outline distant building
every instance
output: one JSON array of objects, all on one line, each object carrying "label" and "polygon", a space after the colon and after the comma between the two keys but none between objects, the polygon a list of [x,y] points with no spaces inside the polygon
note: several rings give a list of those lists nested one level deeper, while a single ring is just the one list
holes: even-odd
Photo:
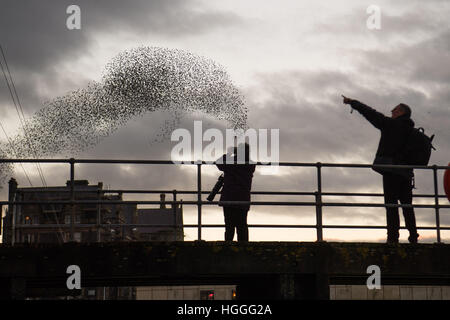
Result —
[{"label": "distant building", "polygon": [[[83,242],[94,242],[128,240],[132,240],[134,236],[132,228],[128,226],[118,227],[103,227],[99,224],[125,224],[136,219],[137,206],[129,204],[74,204],[76,205],[53,203],[49,204],[9,205],[3,220],[3,243],[62,243],[70,241]],[[49,187],[33,187],[19,188],[15,179],[9,180],[9,201],[67,201],[71,199],[70,180],[65,186]],[[89,185],[88,180],[74,180],[74,200],[83,200],[122,201],[122,194],[107,194],[108,190],[103,190],[103,183],[99,181],[98,185]],[[73,228],[70,227],[73,218]],[[70,238],[73,232],[73,239]]]},{"label": "distant building", "polygon": [[168,208],[166,207],[165,198],[165,194],[161,194],[160,199],[161,203],[160,208],[150,209],[138,209],[137,212],[136,223],[140,225],[149,225],[147,226],[138,226],[135,230],[137,239],[141,241],[184,241],[183,222],[183,209],[182,204]]}]

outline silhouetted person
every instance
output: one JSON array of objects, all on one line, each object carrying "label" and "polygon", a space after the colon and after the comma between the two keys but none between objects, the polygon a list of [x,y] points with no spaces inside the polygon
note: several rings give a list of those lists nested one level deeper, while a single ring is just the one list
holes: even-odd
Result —
[{"label": "silhouetted person", "polygon": [[[348,104],[360,113],[375,127],[381,131],[381,136],[376,154],[376,158],[374,164],[407,164],[401,152],[406,144],[407,138],[415,123],[411,120],[411,111],[410,107],[402,103],[396,106],[391,112],[391,117],[387,117],[373,109],[358,101],[343,96],[344,98],[343,103]],[[402,204],[412,204],[413,173],[413,169],[399,169],[373,169],[383,175],[383,184],[385,204],[398,204],[398,200]],[[387,243],[398,243],[399,239],[399,229],[400,227],[398,207],[386,207],[387,225]],[[403,215],[405,220],[405,224],[410,234],[408,240],[412,243],[417,243],[418,236],[416,226],[416,222],[413,207],[408,208],[403,207]]]},{"label": "silhouetted person", "polygon": [[[222,156],[222,164],[217,164],[218,169],[224,172],[224,180],[221,194],[220,201],[250,201],[250,194],[253,175],[256,166],[250,162],[249,155],[249,145],[246,143],[240,145]],[[247,216],[250,206],[249,204],[219,204],[219,206],[223,206],[225,222],[225,241],[232,241],[234,237],[235,229],[237,230],[237,237],[238,241],[248,241],[249,237],[248,233]],[[238,164],[238,156],[242,154],[245,158],[245,163]]]}]

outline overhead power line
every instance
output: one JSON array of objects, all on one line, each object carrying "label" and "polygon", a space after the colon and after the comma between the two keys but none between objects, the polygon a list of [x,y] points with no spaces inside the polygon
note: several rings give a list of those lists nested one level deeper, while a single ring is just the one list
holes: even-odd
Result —
[{"label": "overhead power line", "polygon": [[[19,97],[6,59],[6,56],[1,45],[0,46],[0,51],[4,61],[8,75],[9,75],[9,81],[2,64],[1,67],[9,90],[21,124],[24,131],[25,138],[35,158],[37,158],[37,154],[33,147],[33,145],[27,131],[27,123]],[[44,187],[48,187],[41,167],[39,163],[35,163],[36,167],[42,183]],[[63,230],[59,227],[57,234],[59,243],[65,242],[63,234]],[[15,149],[14,148],[12,143],[2,125],[1,125],[4,132],[10,144],[11,148]],[[27,173],[21,162],[21,165],[30,184],[32,187],[32,184]],[[53,212],[56,222],[58,226],[60,225],[58,217],[56,213],[57,212]],[[17,153],[14,149],[14,152],[17,157]],[[52,208],[54,209],[54,205],[52,204]],[[0,61],[1,64],[1,58]]]},{"label": "overhead power line", "polygon": [[[1,68],[11,95],[12,100],[19,118],[20,123],[24,132],[25,137],[28,144],[36,159],[37,155],[30,140],[29,136],[27,132],[27,125],[22,106],[9,68],[4,51],[0,44],[0,50],[3,60],[5,64],[6,70],[9,76],[9,81],[2,64]],[[44,174],[41,167],[39,163],[35,163],[36,167],[42,183],[45,186],[47,186]],[[1,58],[0,63],[1,65]]]},{"label": "overhead power line", "polygon": [[[16,155],[17,157],[17,154],[14,147],[12,142],[7,134],[6,130],[5,130],[3,125],[1,121],[0,122],[0,126],[6,137],[9,145],[10,145],[10,147]],[[22,163],[20,163],[20,167],[21,166],[28,181],[31,187],[32,186],[33,186],[31,181]]]}]

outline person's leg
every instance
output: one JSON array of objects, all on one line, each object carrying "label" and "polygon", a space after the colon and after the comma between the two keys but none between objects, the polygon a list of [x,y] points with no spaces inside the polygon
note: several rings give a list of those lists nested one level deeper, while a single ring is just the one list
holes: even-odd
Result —
[{"label": "person's leg", "polygon": [[233,208],[224,206],[223,208],[224,212],[225,224],[225,241],[233,241],[234,235],[234,231],[235,227],[233,222]]},{"label": "person's leg", "polygon": [[237,225],[236,223],[237,231],[237,235],[238,241],[248,241],[249,239],[247,220],[247,218],[248,210],[246,209],[237,208],[236,211],[236,219]]},{"label": "person's leg", "polygon": [[[399,186],[398,179],[395,175],[389,174],[384,174],[383,177],[383,182],[384,196],[385,204],[398,204],[398,192]],[[386,207],[387,233],[387,240],[389,243],[394,242],[398,242],[399,236],[399,215],[397,207]]]},{"label": "person's leg", "polygon": [[[418,234],[417,232],[416,221],[414,212],[414,208],[402,208],[403,214],[405,221],[405,225],[409,232],[409,236],[408,240],[412,243],[417,243]],[[401,181],[400,188],[400,200],[401,204],[412,204],[412,190],[411,179],[406,178]]]}]

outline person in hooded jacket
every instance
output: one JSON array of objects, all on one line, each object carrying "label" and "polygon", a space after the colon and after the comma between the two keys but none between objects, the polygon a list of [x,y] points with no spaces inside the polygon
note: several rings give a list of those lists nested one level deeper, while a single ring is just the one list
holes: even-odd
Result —
[{"label": "person in hooded jacket", "polygon": [[[225,241],[232,241],[236,230],[238,241],[248,241],[249,238],[247,220],[247,215],[250,208],[250,204],[221,204],[220,201],[250,201],[250,197],[252,180],[255,169],[255,164],[251,163],[249,156],[250,153],[249,144],[243,143],[236,148],[232,148],[228,153],[223,155],[216,163],[218,169],[224,172],[224,179],[219,205],[223,207],[225,223]],[[242,159],[244,161],[238,161]]]},{"label": "person in hooded jacket", "polygon": [[[391,117],[388,117],[368,106],[356,100],[344,97],[343,103],[348,104],[368,120],[373,126],[381,131],[381,134],[374,164],[407,164],[407,159],[404,159],[401,151],[404,147],[409,134],[414,126],[414,122],[411,118],[411,109],[408,105],[401,103],[394,108],[391,112]],[[382,173],[385,204],[398,204],[398,200],[402,204],[412,204],[413,174],[413,169],[396,169],[375,170]],[[399,239],[399,231],[400,227],[398,207],[386,207],[387,229],[387,243],[398,243]],[[409,232],[408,239],[410,243],[417,243],[418,236],[414,211],[413,207],[403,207],[403,214],[405,221],[405,225]]]}]

